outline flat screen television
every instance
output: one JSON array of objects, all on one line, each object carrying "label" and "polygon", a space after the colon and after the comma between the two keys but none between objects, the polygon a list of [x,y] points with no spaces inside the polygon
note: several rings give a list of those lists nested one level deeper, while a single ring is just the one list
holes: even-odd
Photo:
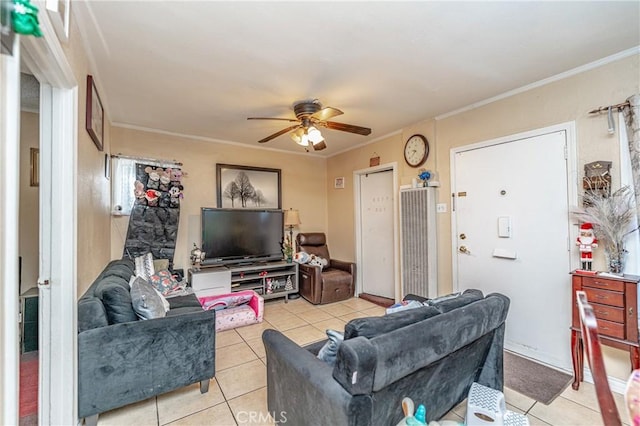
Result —
[{"label": "flat screen television", "polygon": [[283,259],[282,246],[284,234],[284,214],[282,210],[262,210],[207,208],[201,208],[202,249],[205,253],[204,265],[263,262]]}]

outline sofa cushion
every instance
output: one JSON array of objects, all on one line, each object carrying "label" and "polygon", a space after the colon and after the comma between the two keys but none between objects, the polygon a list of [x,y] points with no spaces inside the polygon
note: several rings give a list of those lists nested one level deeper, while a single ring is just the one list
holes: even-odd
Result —
[{"label": "sofa cushion", "polygon": [[438,299],[434,299],[428,302],[430,306],[435,307],[440,313],[445,313],[484,298],[483,294],[480,290],[474,289],[468,289],[462,294],[456,297],[450,297],[454,295],[444,296]]},{"label": "sofa cushion", "polygon": [[379,317],[358,318],[350,321],[345,327],[345,331],[344,338],[345,340],[360,336],[371,338],[388,332],[440,314],[439,310],[433,307],[427,306],[393,313]]},{"label": "sofa cushion", "polygon": [[123,279],[116,275],[111,275],[104,277],[100,278],[94,288],[93,292],[93,296],[103,299],[103,293],[105,289],[110,287],[113,285],[118,285],[122,287],[127,290],[129,289],[128,280]]},{"label": "sofa cushion", "polygon": [[79,333],[84,331],[109,325],[107,314],[104,306],[101,300],[95,297],[83,297],[78,302],[78,331]]},{"label": "sofa cushion", "polygon": [[109,324],[116,324],[138,320],[138,318],[132,307],[132,300],[128,290],[120,285],[113,283],[102,287],[102,301]]},{"label": "sofa cushion", "polygon": [[103,279],[107,277],[114,276],[119,277],[127,282],[133,274],[134,276],[134,271],[129,264],[121,261],[114,261],[111,266],[110,266],[103,271],[100,278]]},{"label": "sofa cushion", "polygon": [[334,366],[339,347],[344,339],[343,333],[333,330],[327,328],[326,332],[328,339],[324,346],[318,351],[317,357],[331,366]]},{"label": "sofa cushion", "polygon": [[195,307],[202,311],[202,307],[196,295],[192,293],[184,295],[172,297],[167,299],[170,304],[170,309],[172,310],[184,307]]},{"label": "sofa cushion", "polygon": [[131,286],[131,299],[134,311],[143,320],[165,317],[167,311],[161,296],[150,284],[140,277],[137,277],[133,282]]}]

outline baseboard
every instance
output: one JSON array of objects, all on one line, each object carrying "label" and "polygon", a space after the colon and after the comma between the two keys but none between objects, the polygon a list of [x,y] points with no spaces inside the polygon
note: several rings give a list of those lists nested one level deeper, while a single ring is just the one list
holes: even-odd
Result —
[{"label": "baseboard", "polygon": [[[611,391],[619,394],[624,395],[626,388],[627,382],[621,379],[612,376],[608,376],[608,380]],[[594,384],[593,378],[591,372],[586,366],[584,369],[584,381],[589,383]]]}]

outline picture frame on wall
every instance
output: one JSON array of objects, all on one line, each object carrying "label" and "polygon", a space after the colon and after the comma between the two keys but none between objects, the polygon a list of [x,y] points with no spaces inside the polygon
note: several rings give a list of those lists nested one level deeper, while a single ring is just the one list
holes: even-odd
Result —
[{"label": "picture frame on wall", "polygon": [[86,112],[86,123],[85,127],[93,141],[99,151],[103,151],[104,147],[104,111],[93,77],[88,74],[87,79]]},{"label": "picture frame on wall", "polygon": [[30,148],[30,187],[39,187],[39,148]]},{"label": "picture frame on wall", "polygon": [[344,189],[345,185],[345,181],[344,183],[345,178],[343,177],[336,177],[334,181],[334,188],[337,189]]},{"label": "picture frame on wall", "polygon": [[217,196],[217,207],[235,209],[281,209],[281,170],[277,169],[224,164],[216,164]]}]

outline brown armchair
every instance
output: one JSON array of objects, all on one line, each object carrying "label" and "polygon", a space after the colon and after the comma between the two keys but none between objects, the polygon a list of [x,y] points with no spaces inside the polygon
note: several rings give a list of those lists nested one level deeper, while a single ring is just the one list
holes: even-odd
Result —
[{"label": "brown armchair", "polygon": [[355,285],[355,263],[331,259],[326,242],[325,233],[299,233],[296,238],[297,251],[303,251],[328,260],[329,264],[323,268],[304,264],[299,264],[299,292],[305,299],[314,304],[323,304],[335,302],[347,299],[354,295]]}]

